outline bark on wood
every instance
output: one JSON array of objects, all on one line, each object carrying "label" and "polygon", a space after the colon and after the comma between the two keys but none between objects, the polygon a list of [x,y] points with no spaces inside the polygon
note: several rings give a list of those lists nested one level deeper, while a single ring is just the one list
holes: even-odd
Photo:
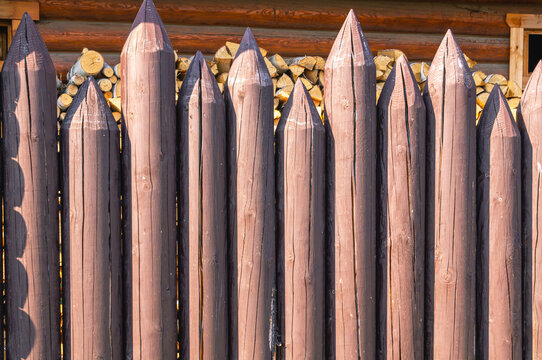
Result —
[{"label": "bark on wood", "polygon": [[346,359],[358,358],[367,359],[376,359],[376,305],[375,301],[376,259],[376,193],[376,71],[372,55],[353,11],[351,10],[329,55],[325,70],[325,108],[327,113],[328,139],[327,151],[328,197],[328,235],[327,254],[328,269],[327,340],[327,358]]},{"label": "bark on wood", "polygon": [[378,104],[378,171],[378,192],[379,196],[378,225],[379,272],[378,276],[379,292],[379,358],[384,359],[424,359],[424,279],[425,235],[425,143],[426,109],[415,78],[405,57],[401,55],[392,71],[382,91]]},{"label": "bark on wood", "polygon": [[58,170],[56,108],[56,81],[55,70],[44,43],[31,18],[25,14],[15,35],[2,70],[3,116],[3,181],[6,276],[7,332],[7,359],[60,359],[59,268],[58,201]]},{"label": "bark on wood", "polygon": [[176,118],[175,114],[174,53],[161,20],[151,0],[144,0],[121,54],[121,77],[127,85],[122,88],[122,111],[125,130],[123,130],[123,177],[126,181],[123,194],[125,200],[123,213],[126,262],[125,275],[126,319],[126,359],[175,359],[177,334],[176,313],[176,180],[175,148]]},{"label": "bark on wood", "polygon": [[276,143],[278,227],[278,261],[277,265],[281,332],[282,338],[281,359],[325,359],[325,258],[324,254],[325,234],[325,131],[321,120],[308,92],[299,79],[288,102],[285,106],[276,133]]},{"label": "bark on wood", "polygon": [[186,75],[181,88],[177,105],[177,115],[180,128],[179,166],[180,230],[181,235],[179,260],[180,268],[180,350],[182,359],[218,359],[227,356],[228,350],[227,221],[226,133],[225,103],[213,75],[202,54],[198,52],[194,58]]},{"label": "bark on wood", "polygon": [[495,86],[483,111],[477,129],[477,203],[478,221],[477,228],[479,245],[477,287],[478,291],[477,344],[476,353],[478,358],[484,360],[503,358],[513,360],[522,360],[522,295],[521,250],[521,142],[519,130],[500,88]]},{"label": "bark on wood", "polygon": [[91,76],[81,87],[62,125],[60,132],[62,167],[62,225],[63,283],[64,358],[91,360],[98,359],[111,360],[122,359],[122,303],[120,203],[120,175],[119,129],[95,80]]},{"label": "bark on wood", "polygon": [[475,213],[476,145],[475,113],[476,107],[475,84],[462,53],[452,33],[448,30],[433,60],[424,91],[424,98],[427,109],[427,202],[426,279],[426,322],[427,326],[426,355],[430,358],[474,359],[476,226]]},{"label": "bark on wood", "polygon": [[270,359],[275,347],[275,315],[276,310],[275,269],[275,203],[273,131],[273,85],[262,56],[250,29],[247,29],[231,67],[225,91],[227,114],[229,161],[229,215],[231,268],[230,279],[231,290],[230,341],[230,359]]}]

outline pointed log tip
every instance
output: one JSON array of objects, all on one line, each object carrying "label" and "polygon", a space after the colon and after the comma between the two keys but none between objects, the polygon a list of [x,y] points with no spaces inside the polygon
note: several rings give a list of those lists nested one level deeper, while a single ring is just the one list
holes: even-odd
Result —
[{"label": "pointed log tip", "polygon": [[[144,46],[136,46],[138,53],[140,48],[150,49],[153,48],[156,50],[162,49],[173,50],[169,37],[159,14],[152,0],[144,0],[141,5],[137,14],[133,22],[127,39],[123,49],[124,53],[128,44],[131,43],[138,44],[141,42],[154,42],[156,46],[150,46],[147,44]],[[159,28],[159,31],[134,31],[141,25],[148,27],[155,27]],[[137,33],[137,36],[132,34]]]},{"label": "pointed log tip", "polygon": [[487,132],[490,137],[492,133],[500,137],[519,137],[519,131],[506,99],[499,86],[494,86],[488,98],[481,115],[478,126],[483,133]]},{"label": "pointed log tip", "polygon": [[405,103],[409,103],[411,101],[418,101],[423,105],[423,99],[419,89],[418,84],[406,57],[407,56],[401,55],[396,62],[389,75],[388,78],[383,87],[377,105],[379,107],[385,107],[391,100],[393,92],[394,93],[400,92],[400,96],[404,96],[406,92],[415,96],[410,100],[405,99]]},{"label": "pointed log tip", "polygon": [[[529,97],[533,97],[532,103],[534,100],[534,98],[538,98],[542,93],[542,60],[540,60],[535,68],[532,73],[523,92],[522,99],[521,103],[524,103],[525,99]],[[528,107],[527,105],[523,105],[523,107]]]},{"label": "pointed log tip", "polygon": [[[348,14],[334,42],[327,59],[336,57],[339,58],[344,58],[348,54],[356,54],[363,53],[363,63],[370,65],[375,63],[374,62],[373,56],[368,43],[364,35],[356,15],[352,8]],[[326,61],[326,66],[334,62]]]},{"label": "pointed log tip", "polygon": [[[259,80],[261,84],[272,85],[271,77],[258,45],[250,28],[247,27],[230,69],[230,74],[235,73],[237,68],[245,66],[244,61],[257,63],[256,70],[260,75]],[[238,78],[246,78],[250,77],[254,78],[253,74],[243,74],[247,71],[239,73],[236,78],[228,77],[228,84]]]},{"label": "pointed log tip", "polygon": [[[258,45],[252,32],[250,28],[251,27],[247,27],[244,34],[235,57],[236,58],[240,56],[240,54],[247,50],[255,50],[255,52],[259,54],[260,53]],[[263,62],[263,57],[262,60]]]},{"label": "pointed log tip", "polygon": [[[198,51],[193,58],[186,73],[179,91],[179,97],[183,98],[187,96],[190,97],[193,92],[194,86],[199,80],[202,84],[207,84],[207,88],[211,87],[214,94],[214,98],[220,102],[224,101],[223,100],[222,94],[218,86],[216,79],[202,53]],[[182,106],[182,101],[177,102],[177,106]]]},{"label": "pointed log tip", "polygon": [[[96,81],[93,76],[89,76],[85,82],[80,86],[78,91],[68,109],[65,120],[62,125],[64,127],[69,127],[76,113],[79,112],[84,116],[78,116],[77,122],[92,122],[105,123],[110,122],[116,129],[116,122],[113,116],[105,98]],[[99,115],[97,116],[87,116],[85,115]]]},{"label": "pointed log tip", "polygon": [[[299,125],[304,125],[305,128],[324,128],[321,120],[310,94],[301,80],[298,78],[287,102],[282,112],[280,123],[284,124],[290,120],[294,121]],[[302,119],[292,119],[290,115],[294,109],[297,110],[293,113],[306,113],[305,117]]]},{"label": "pointed log tip", "polygon": [[429,82],[435,81],[439,82],[450,81],[458,83],[461,82],[468,88],[474,88],[475,86],[473,78],[463,53],[451,30],[448,30],[442,40],[435,54],[427,77]]}]

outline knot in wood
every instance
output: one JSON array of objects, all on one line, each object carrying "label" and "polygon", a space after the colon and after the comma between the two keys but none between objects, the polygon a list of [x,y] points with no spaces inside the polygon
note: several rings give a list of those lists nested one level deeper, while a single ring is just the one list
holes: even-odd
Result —
[{"label": "knot in wood", "polygon": [[454,284],[456,281],[456,274],[454,270],[453,269],[449,269],[447,270],[441,274],[440,279],[442,283],[447,284]]}]

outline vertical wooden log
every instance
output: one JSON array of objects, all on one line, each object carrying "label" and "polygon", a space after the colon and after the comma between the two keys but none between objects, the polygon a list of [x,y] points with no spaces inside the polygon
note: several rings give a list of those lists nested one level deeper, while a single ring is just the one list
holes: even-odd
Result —
[{"label": "vertical wooden log", "polygon": [[325,101],[327,133],[328,215],[328,235],[327,256],[329,277],[327,281],[327,327],[329,332],[326,336],[329,342],[326,350],[328,358],[345,359],[359,358],[364,359],[375,359],[376,354],[376,164],[376,71],[372,55],[354,12],[350,11],[334,43],[325,66]]},{"label": "vertical wooden log", "polygon": [[25,14],[15,34],[2,70],[3,116],[3,150],[4,180],[3,187],[5,216],[4,221],[6,251],[7,359],[60,359],[60,314],[58,210],[58,164],[56,106],[56,76],[54,67],[45,45],[35,25],[29,15]]},{"label": "vertical wooden log", "polygon": [[539,201],[541,189],[542,171],[542,60],[533,72],[524,91],[518,110],[518,122],[522,138],[522,154],[523,160],[522,165],[523,193],[522,197],[523,241],[524,252],[523,257],[524,299],[524,359],[537,359],[542,357],[542,281],[536,281],[542,267],[538,265],[542,258],[542,245],[537,244],[542,227],[542,202]]},{"label": "vertical wooden log", "polygon": [[180,92],[177,108],[180,130],[179,165],[181,238],[180,247],[180,325],[181,335],[180,350],[182,359],[215,359],[226,357],[228,352],[228,314],[227,257],[226,128],[225,107],[223,98],[214,76],[201,53],[197,52],[185,76]]},{"label": "vertical wooden log", "polygon": [[96,359],[113,360],[122,358],[122,316],[120,216],[120,174],[119,130],[103,95],[94,79],[90,77],[80,88],[61,126],[60,133],[62,168],[62,226],[64,337],[64,359]]},{"label": "vertical wooden log", "polygon": [[126,256],[125,272],[126,322],[126,359],[176,359],[177,328],[176,295],[176,168],[175,142],[176,134],[174,53],[166,31],[152,0],[144,0],[133,24],[121,54],[122,101],[123,125],[123,177],[126,181],[123,192],[124,249]]},{"label": "vertical wooden log", "polygon": [[230,359],[270,359],[275,346],[275,311],[276,307],[275,292],[275,209],[273,111],[273,84],[261,54],[251,31],[247,28],[230,70],[225,91],[227,115],[229,158],[229,214],[231,271],[230,316]]},{"label": "vertical wooden log", "polygon": [[426,321],[427,325],[426,356],[437,359],[474,359],[476,233],[475,204],[476,150],[475,106],[475,85],[463,55],[451,32],[448,31],[440,45],[432,63],[424,93],[427,110],[427,196],[426,200],[427,222],[426,252],[427,256],[426,273]]},{"label": "vertical wooden log", "polygon": [[508,104],[499,87],[495,85],[486,103],[477,128],[477,176],[478,241],[480,246],[478,283],[477,288],[480,292],[478,305],[479,315],[477,322],[479,327],[476,352],[479,359],[486,360],[500,358],[514,360],[522,360],[522,304],[521,247],[521,143],[519,131]]},{"label": "vertical wooden log", "polygon": [[325,131],[321,120],[310,96],[302,82],[298,79],[285,107],[276,131],[277,193],[279,243],[278,264],[278,285],[280,301],[280,312],[283,353],[286,360],[303,359],[325,359],[325,257],[324,253],[325,239]]},{"label": "vertical wooden log", "polygon": [[425,134],[426,109],[415,78],[405,56],[401,56],[397,61],[384,86],[378,102],[378,164],[379,224],[378,228],[379,250],[379,282],[380,286],[379,303],[379,358],[384,359],[424,359],[424,280],[425,236]]}]

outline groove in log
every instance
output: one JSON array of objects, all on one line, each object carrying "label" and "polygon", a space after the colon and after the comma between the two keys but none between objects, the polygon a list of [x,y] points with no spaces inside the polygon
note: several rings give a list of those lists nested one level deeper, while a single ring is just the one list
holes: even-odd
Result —
[{"label": "groove in log", "polygon": [[401,54],[384,85],[377,107],[378,121],[378,184],[379,206],[378,211],[379,271],[377,283],[379,287],[379,355],[381,359],[424,359],[424,285],[425,241],[425,147],[426,108],[415,78],[405,56]]},{"label": "groove in log", "polygon": [[124,253],[129,255],[125,257],[126,339],[126,359],[175,359],[177,338],[176,285],[176,163],[175,146],[176,128],[175,99],[175,69],[173,49],[152,0],[144,0],[121,53],[121,71],[123,82],[127,85],[122,87],[123,148],[123,178],[125,182],[123,191]]},{"label": "groove in log", "polygon": [[179,249],[180,279],[180,350],[182,359],[218,359],[227,356],[228,346],[227,226],[226,127],[225,106],[222,94],[210,69],[202,54],[197,52],[186,74],[181,88],[177,105],[177,115],[180,128],[179,167],[180,187],[179,191],[180,241]]},{"label": "groove in log", "polygon": [[60,359],[60,298],[58,212],[58,171],[56,105],[56,78],[54,66],[43,41],[32,19],[26,12],[14,36],[1,73],[3,100],[3,147],[2,152],[3,170],[4,224],[5,236],[7,327],[7,359]]},{"label": "groove in log", "polygon": [[279,296],[280,322],[282,338],[281,359],[289,360],[300,359],[325,359],[325,258],[324,254],[325,236],[325,131],[320,117],[310,95],[301,81],[297,80],[294,88],[284,108],[276,132],[276,160],[278,235],[277,271]]},{"label": "groove in log", "polygon": [[326,317],[329,343],[326,350],[328,358],[346,359],[353,358],[376,359],[376,290],[375,286],[376,272],[376,92],[376,69],[371,52],[354,13],[350,11],[336,39],[325,66],[325,107],[327,119],[327,144],[328,230],[327,259],[328,265],[327,312]]},{"label": "groove in log", "polygon": [[80,88],[61,126],[60,133],[62,168],[62,223],[64,354],[64,359],[99,359],[122,360],[122,303],[120,203],[120,174],[119,130],[103,95],[94,79],[90,77]]},{"label": "groove in log", "polygon": [[230,359],[270,359],[275,350],[276,343],[275,234],[275,206],[273,124],[273,84],[262,56],[251,31],[247,28],[230,70],[225,90],[228,134],[229,164],[229,187],[230,271]]},{"label": "groove in log", "polygon": [[524,91],[518,110],[518,122],[522,137],[522,152],[523,162],[522,177],[523,181],[522,185],[523,191],[522,199],[523,239],[524,252],[523,257],[524,299],[524,350],[523,359],[534,359],[542,357],[542,330],[539,325],[542,321],[542,282],[536,281],[540,267],[538,263],[542,257],[542,246],[538,245],[538,240],[542,226],[542,218],[541,213],[542,205],[538,200],[540,196],[540,185],[542,170],[541,166],[542,160],[542,61],[540,61],[531,76]]},{"label": "groove in log", "polygon": [[478,260],[477,288],[480,292],[478,297],[477,332],[477,358],[484,360],[500,358],[514,360],[522,360],[522,297],[521,250],[521,140],[519,131],[506,99],[498,86],[494,86],[481,115],[477,129],[477,220],[478,240],[479,244]]},{"label": "groove in log", "polygon": [[432,62],[424,92],[424,98],[427,109],[427,146],[426,251],[426,322],[427,326],[426,357],[474,360],[475,312],[476,217],[475,200],[476,158],[476,98],[474,81],[461,51],[452,33],[448,30]]}]

